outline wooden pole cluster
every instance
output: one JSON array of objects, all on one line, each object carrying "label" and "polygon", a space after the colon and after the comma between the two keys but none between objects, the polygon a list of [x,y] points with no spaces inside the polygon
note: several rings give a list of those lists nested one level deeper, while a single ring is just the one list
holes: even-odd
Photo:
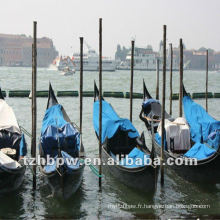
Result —
[{"label": "wooden pole cluster", "polygon": [[131,43],[131,74],[130,89],[130,120],[132,123],[132,118],[133,102],[133,82],[134,66],[134,40],[132,40]]},{"label": "wooden pole cluster", "polygon": [[164,158],[164,150],[165,142],[164,144],[165,131],[164,126],[165,128],[165,98],[166,80],[166,25],[164,25],[163,28],[163,78],[162,95],[162,104],[161,121],[161,130],[162,128],[161,135],[161,167],[160,165],[161,171],[161,184],[163,187],[164,183],[164,168],[163,164]]},{"label": "wooden pole cluster", "polygon": [[101,179],[102,169],[102,135],[102,18],[100,18],[99,21],[99,155],[101,162],[100,166],[99,167],[99,184],[100,190],[102,185]]},{"label": "wooden pole cluster", "polygon": [[183,46],[182,39],[180,39],[180,65],[179,67],[180,71],[180,75],[179,90],[179,117],[182,117],[182,107],[183,91]]},{"label": "wooden pole cluster", "polygon": [[[37,112],[36,93],[36,88],[37,84],[36,80],[37,68],[37,23],[38,22],[34,21],[33,26],[33,35],[32,54],[32,130],[31,149],[31,156],[36,159],[36,137],[37,119]],[[35,191],[36,187],[36,165],[34,165],[33,168],[33,188]]]},{"label": "wooden pole cluster", "polygon": [[173,62],[173,55],[172,42],[170,45],[170,109],[169,114],[172,115],[172,95],[173,91],[172,86],[172,79],[173,75],[172,77]]},{"label": "wooden pole cluster", "polygon": [[81,148],[82,146],[82,119],[83,103],[83,94],[82,96],[83,90],[83,37],[80,37],[80,127],[81,143]]},{"label": "wooden pole cluster", "polygon": [[206,110],[208,113],[208,49],[206,52]]},{"label": "wooden pole cluster", "polygon": [[156,61],[156,72],[157,70],[156,77],[156,99],[159,100],[159,69],[160,61],[158,58]]}]

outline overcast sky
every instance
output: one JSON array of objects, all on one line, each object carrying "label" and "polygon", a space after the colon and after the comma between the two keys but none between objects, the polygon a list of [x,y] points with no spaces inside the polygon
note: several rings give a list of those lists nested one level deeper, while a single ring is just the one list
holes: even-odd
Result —
[{"label": "overcast sky", "polygon": [[0,33],[23,34],[32,35],[32,30],[33,20],[38,21],[38,37],[46,36],[52,38],[56,47],[61,54],[71,55],[73,51],[79,51],[79,37],[83,36],[87,43],[98,51],[98,18],[103,17],[103,55],[113,57],[118,43],[127,47],[130,46],[130,40],[134,37],[136,46],[146,46],[150,44],[158,51],[159,43],[163,36],[162,27],[165,23],[167,26],[167,39],[168,43],[172,42],[174,46],[178,46],[179,38],[182,38],[187,48],[198,48],[203,46],[215,49],[220,51],[220,0],[5,0],[1,1],[0,14]]}]

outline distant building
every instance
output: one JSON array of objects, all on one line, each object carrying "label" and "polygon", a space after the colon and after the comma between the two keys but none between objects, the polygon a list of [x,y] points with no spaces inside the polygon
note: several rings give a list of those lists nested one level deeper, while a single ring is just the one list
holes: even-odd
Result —
[{"label": "distant building", "polygon": [[[32,37],[28,37],[24,35],[18,35],[0,34],[0,66],[31,66],[32,64],[32,44],[33,40]],[[40,67],[45,67],[49,66],[58,55],[58,53],[55,48],[51,39],[44,37],[42,38],[38,38],[37,41],[37,65]]]},{"label": "distant building", "polygon": [[[160,41],[159,46],[159,51],[157,52],[153,51],[152,47],[149,45],[146,47],[135,47],[134,54],[134,69],[139,70],[155,70],[156,66],[156,60],[159,59],[160,61],[160,69],[164,68],[163,67],[163,41]],[[186,47],[183,43],[183,57],[184,69],[199,70],[206,70],[206,48],[202,47],[198,50],[192,49],[193,50],[186,49]],[[126,49],[124,46],[122,50],[120,45],[118,45],[117,50],[115,56],[117,65],[117,69],[130,69],[131,53],[131,49]],[[209,53],[209,70],[220,70],[220,52],[217,52],[210,48],[208,49]],[[178,47],[173,47],[173,70],[179,70],[180,56],[180,51]],[[166,55],[167,56],[166,63],[166,68],[169,69],[170,67],[171,55],[169,46],[167,46]]]},{"label": "distant building", "polygon": [[[183,56],[184,63],[184,67],[185,69],[198,70],[205,70],[206,68],[206,51],[207,49],[202,47],[198,50],[189,50],[185,49],[184,52],[184,58]],[[208,49],[209,53],[209,70],[211,70],[220,69],[220,53],[215,51],[211,49]],[[173,53],[176,57],[178,64],[179,62],[179,48],[174,48]]]}]

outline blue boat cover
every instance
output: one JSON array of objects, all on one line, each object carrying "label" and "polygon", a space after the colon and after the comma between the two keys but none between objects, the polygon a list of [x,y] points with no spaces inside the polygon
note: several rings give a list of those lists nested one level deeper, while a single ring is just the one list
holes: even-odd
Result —
[{"label": "blue boat cover", "polygon": [[[79,158],[74,158],[67,153],[63,151],[61,151],[61,154],[64,160],[64,162],[67,168],[68,168],[67,172],[73,170],[78,169],[80,165],[80,163],[78,159]],[[57,169],[57,165],[56,161],[57,157],[58,156],[54,157],[54,163],[48,164],[44,166],[44,172],[48,173],[48,174],[53,172]]]},{"label": "blue boat cover", "polygon": [[23,133],[21,139],[20,143],[20,147],[19,151],[20,149],[19,155],[22,156],[26,156],[27,152],[27,146],[24,135]]},{"label": "blue boat cover", "polygon": [[[135,138],[139,136],[139,134],[135,127],[132,124],[129,119],[124,119],[120,118],[109,103],[103,100],[102,101],[102,143],[104,142],[106,138],[112,138],[114,135],[118,130],[119,129],[123,131],[128,131],[128,136],[131,138]],[[97,135],[99,135],[99,101],[95,101],[93,107],[93,125]]]},{"label": "blue boat cover", "polygon": [[187,151],[188,152],[184,154],[185,157],[194,158],[196,158],[198,160],[206,159],[207,158],[214,154],[217,151],[214,149],[210,148],[204,144],[198,142],[194,144],[191,149]]},{"label": "blue boat cover", "polygon": [[[155,132],[155,137],[154,138],[158,145],[161,146],[161,137],[158,132],[156,134]],[[164,149],[167,150],[166,136],[166,132],[164,135]]]},{"label": "blue boat cover", "polygon": [[73,170],[78,169],[80,166],[80,162],[78,158],[74,158],[70,155],[67,153],[63,151],[61,151],[62,156],[64,159],[65,165],[69,168],[67,169]]},{"label": "blue boat cover", "polygon": [[80,148],[80,133],[69,123],[64,119],[61,105],[57,104],[47,109],[44,117],[41,132],[41,143],[43,151],[45,156],[48,155],[54,157],[59,154],[58,153],[58,139],[59,141],[59,146],[69,154],[75,156],[73,155],[77,155]]},{"label": "blue boat cover", "polygon": [[159,105],[159,100],[152,99],[149,99],[145,100],[142,104],[143,108],[145,108],[149,105],[153,103],[158,103]]},{"label": "blue boat cover", "polygon": [[190,131],[192,140],[197,143],[197,142],[201,143],[206,142],[213,148],[217,150],[219,148],[220,142],[220,121],[218,121],[213,118],[198,104],[193,101],[189,96],[185,96],[183,99],[184,111],[185,117],[187,121],[190,126]]},{"label": "blue boat cover", "polygon": [[[142,167],[149,164],[150,161],[149,161],[144,158],[150,158],[150,155],[146,154],[142,151],[139,149],[135,147],[136,148],[133,148],[131,152],[127,155],[127,160],[126,162],[126,158],[121,159],[120,164],[121,165],[128,168],[133,168]],[[110,151],[111,156],[115,159],[117,159],[115,155],[111,152]],[[129,160],[130,158],[130,162]]]}]

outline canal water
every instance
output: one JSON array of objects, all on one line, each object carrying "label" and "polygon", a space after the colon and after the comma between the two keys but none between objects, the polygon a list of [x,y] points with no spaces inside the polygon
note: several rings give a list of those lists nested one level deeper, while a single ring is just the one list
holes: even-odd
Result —
[{"label": "canal water", "polygon": [[[102,192],[99,192],[98,183],[98,178],[86,166],[82,186],[70,200],[66,201],[51,197],[51,192],[38,171],[37,182],[37,189],[35,193],[32,192],[32,178],[31,171],[27,169],[24,182],[21,188],[17,191],[5,196],[0,196],[0,218],[19,219],[43,219],[47,218],[52,219],[70,219],[81,218],[81,219],[122,217],[127,218],[151,218],[186,217],[220,217],[220,185],[206,185],[202,184],[198,185],[187,182],[179,177],[171,169],[165,169],[165,185],[162,190],[159,183],[154,197],[140,193],[123,185],[107,173],[103,179]],[[50,81],[55,91],[60,90],[79,90],[79,72],[72,76],[62,76],[57,70],[39,68],[37,78],[37,90],[47,90]],[[3,90],[14,90],[31,89],[31,68],[16,68],[0,67],[0,85]],[[93,98],[83,98],[83,140],[87,156],[93,158],[98,155],[98,142],[95,135],[92,122],[93,104]],[[130,85],[130,71],[103,72],[103,91],[129,91]],[[6,101],[13,108],[18,120],[19,124],[31,132],[31,101],[27,98],[7,98]],[[205,91],[205,71],[184,71],[184,81],[185,87],[188,92],[201,92]],[[144,78],[150,93],[155,97],[155,85],[156,77],[155,72],[141,71],[134,71],[134,92],[142,92],[142,82]],[[63,98],[61,97],[57,100],[64,106],[72,121],[79,125],[79,97],[73,97]],[[106,98],[112,105],[120,116],[127,118],[129,117],[129,99]],[[133,123],[140,133],[146,129],[139,118],[142,101],[141,99],[135,99],[133,106]],[[38,98],[37,103],[37,136],[39,139],[39,133],[47,102],[47,98]],[[98,73],[94,72],[84,72],[84,91],[92,91],[94,79],[98,82]],[[209,92],[220,92],[220,73],[209,73]],[[209,113],[220,121],[220,99],[209,99]],[[178,92],[179,79],[178,72],[174,72],[174,78],[173,82],[174,92]],[[178,116],[178,101],[173,101],[173,116]],[[167,87],[166,92],[166,106],[168,111],[168,100],[169,88]],[[195,101],[205,107],[205,99]],[[151,146],[151,142],[145,131],[145,136],[147,140],[147,144]],[[30,138],[26,137],[28,144],[29,154],[30,156]],[[169,76],[167,76],[167,84],[169,84]],[[160,87],[161,83],[162,76],[160,77]]]}]

